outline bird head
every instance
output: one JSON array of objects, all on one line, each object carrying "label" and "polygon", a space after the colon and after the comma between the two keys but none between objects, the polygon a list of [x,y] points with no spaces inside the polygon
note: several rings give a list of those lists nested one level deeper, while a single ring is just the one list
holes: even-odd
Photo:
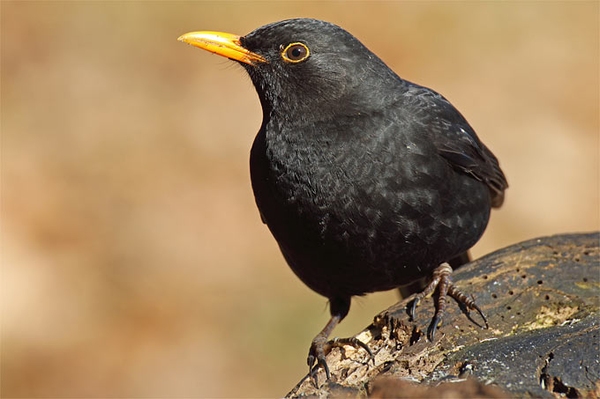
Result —
[{"label": "bird head", "polygon": [[301,114],[303,110],[312,110],[308,118],[326,118],[330,112],[336,115],[368,111],[372,107],[381,106],[382,98],[375,98],[375,94],[383,92],[378,88],[400,80],[383,62],[352,35],[337,25],[314,19],[300,18],[281,21],[263,26],[244,36],[218,32],[192,32],[182,35],[178,40],[239,62],[248,72],[261,100],[265,113],[275,112],[284,114],[293,111],[294,115]]}]

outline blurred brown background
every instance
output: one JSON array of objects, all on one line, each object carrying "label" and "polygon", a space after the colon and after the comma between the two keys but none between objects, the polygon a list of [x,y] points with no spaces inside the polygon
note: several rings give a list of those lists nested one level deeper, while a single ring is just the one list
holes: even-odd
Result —
[{"label": "blurred brown background", "polygon": [[[180,34],[193,30],[218,30],[244,34],[266,23],[295,16],[309,16],[333,21],[352,32],[404,78],[433,88],[452,100],[500,159],[511,185],[504,208],[494,213],[486,234],[473,251],[476,257],[527,238],[558,233],[599,229],[599,2],[349,2],[1,2],[2,196],[2,312],[1,369],[2,397],[235,397],[282,396],[305,374],[308,343],[329,318],[325,299],[309,291],[288,269],[266,227],[261,224],[249,185],[248,152],[260,122],[260,108],[254,89],[242,69],[229,61],[175,41]],[[336,337],[355,333],[398,298],[390,291],[355,300],[349,317],[335,332]]]}]

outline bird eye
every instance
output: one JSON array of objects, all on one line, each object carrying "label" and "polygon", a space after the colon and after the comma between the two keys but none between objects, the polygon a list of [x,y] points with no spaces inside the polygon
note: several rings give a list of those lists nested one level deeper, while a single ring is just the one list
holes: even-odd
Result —
[{"label": "bird eye", "polygon": [[285,47],[281,54],[283,59],[288,62],[293,63],[297,63],[301,62],[305,60],[310,56],[310,52],[307,46],[302,43],[292,43]]}]

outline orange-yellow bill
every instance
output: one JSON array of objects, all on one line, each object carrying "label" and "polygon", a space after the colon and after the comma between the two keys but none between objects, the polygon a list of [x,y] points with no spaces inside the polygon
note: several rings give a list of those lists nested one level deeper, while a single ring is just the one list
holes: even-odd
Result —
[{"label": "orange-yellow bill", "polygon": [[228,33],[207,31],[200,31],[196,32],[189,32],[179,37],[178,40],[191,45],[236,61],[242,62],[254,66],[257,62],[261,63],[266,62],[265,58],[244,48],[240,42],[240,36]]}]

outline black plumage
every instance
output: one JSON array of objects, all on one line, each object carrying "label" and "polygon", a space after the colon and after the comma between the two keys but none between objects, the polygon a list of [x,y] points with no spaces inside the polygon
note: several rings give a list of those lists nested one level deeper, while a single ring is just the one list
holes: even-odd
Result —
[{"label": "black plumage", "polygon": [[[479,240],[487,225],[491,208],[502,204],[507,183],[496,158],[482,142],[458,110],[438,93],[400,78],[351,34],[333,24],[312,19],[292,19],[263,26],[243,37],[196,31],[182,36],[180,40],[239,61],[249,74],[259,96],[263,112],[262,125],[252,147],[250,159],[252,186],[262,218],[276,239],[287,262],[298,277],[310,288],[329,299],[332,318],[324,330],[314,339],[309,355],[310,367],[316,362],[327,369],[325,357],[332,345],[326,341],[331,331],[348,313],[352,296],[395,288],[429,276],[443,263],[462,255]],[[469,307],[479,310],[472,301],[467,300]],[[431,333],[432,339],[437,323],[436,319]],[[451,284],[448,275],[444,281]]]}]

